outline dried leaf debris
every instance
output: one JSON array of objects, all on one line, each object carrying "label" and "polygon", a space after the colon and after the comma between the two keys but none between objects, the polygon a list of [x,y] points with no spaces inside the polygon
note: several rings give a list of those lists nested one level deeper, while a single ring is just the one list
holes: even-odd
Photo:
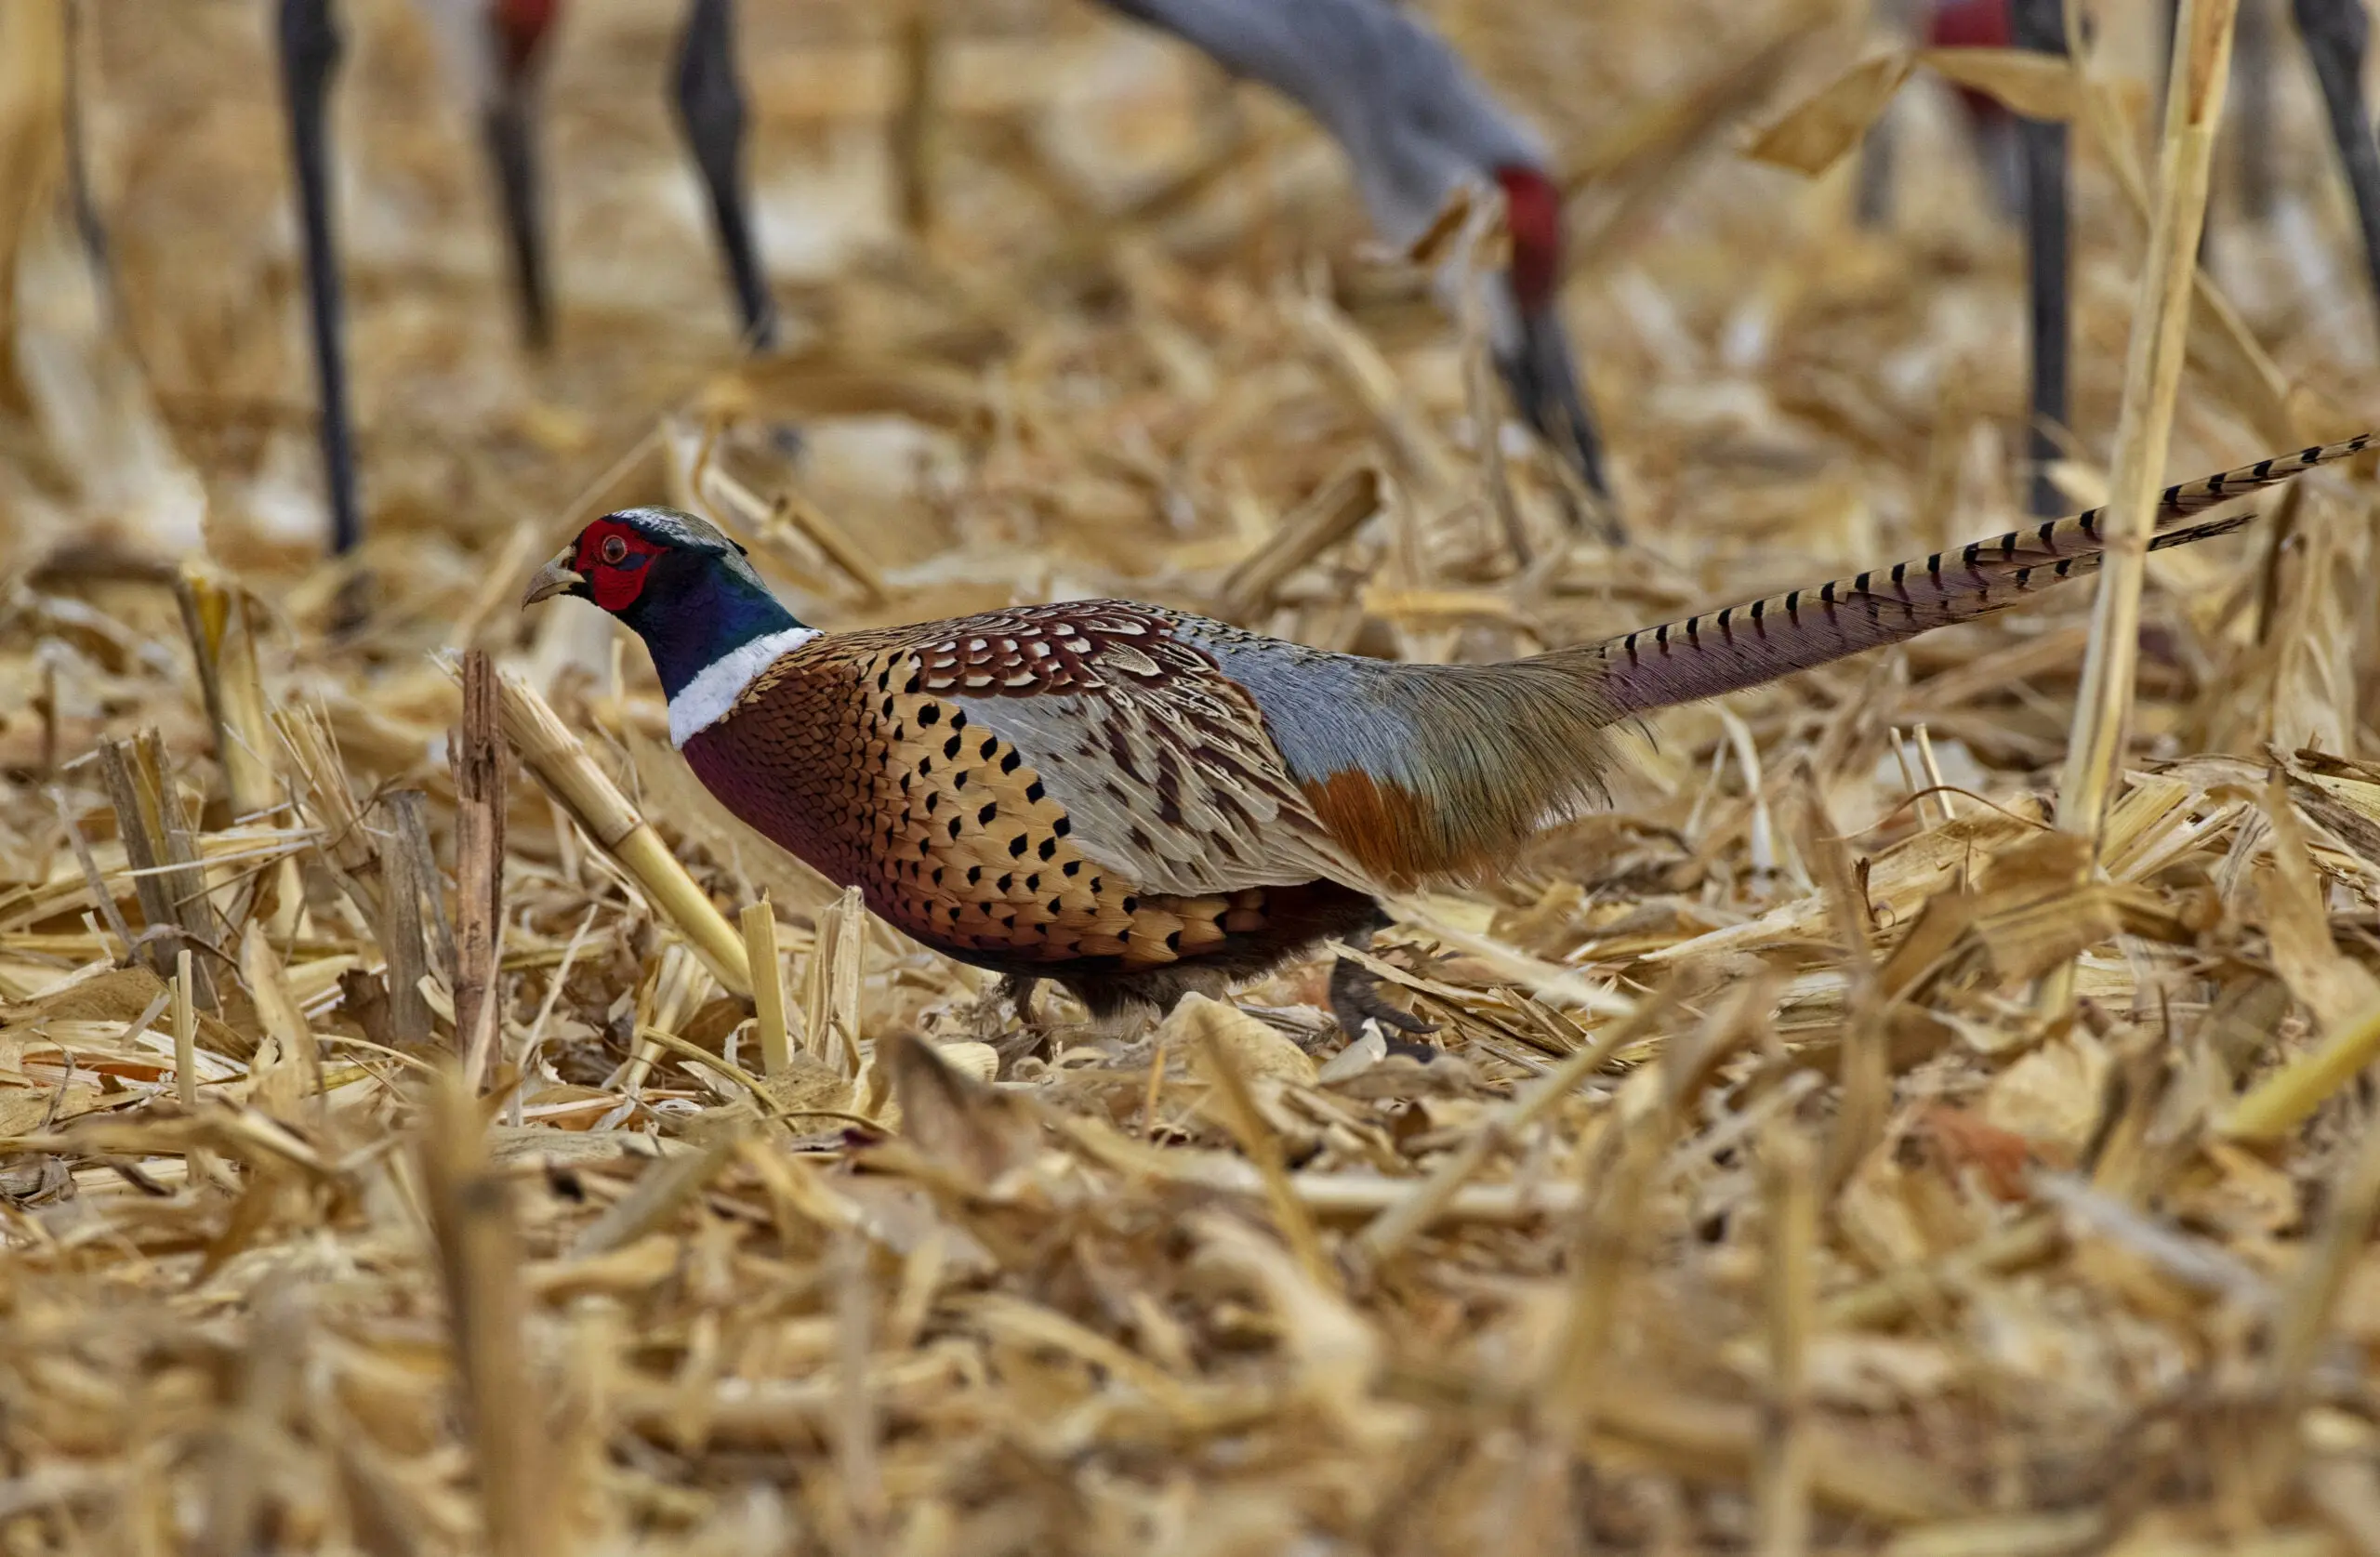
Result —
[{"label": "dried leaf debris", "polygon": [[[1412,898],[1367,959],[1440,1032],[1429,1064],[1330,1030],[1319,962],[1118,1036],[1046,995],[1035,1027],[723,814],[677,764],[650,671],[591,612],[510,613],[527,569],[586,516],[634,500],[698,506],[739,535],[804,619],[840,627],[1101,592],[1165,600],[1333,649],[1448,661],[1527,653],[2012,525],[2022,426],[2018,260],[1945,78],[2076,117],[2078,508],[2102,492],[2144,243],[2140,144],[2161,24],[2113,7],[2086,78],[2005,59],[1942,61],[1813,6],[1448,0],[1431,9],[1576,170],[1568,312],[1588,355],[1638,548],[1575,530],[1562,471],[1515,432],[1484,442],[1468,345],[1407,261],[1368,252],[1334,156],[1288,109],[1078,5],[746,7],[758,186],[788,337],[778,354],[739,361],[656,80],[675,7],[625,0],[575,8],[548,85],[560,293],[556,354],[517,354],[464,108],[422,18],[399,0],[350,0],[343,158],[371,535],[350,567],[321,567],[286,186],[254,8],[130,0],[81,7],[87,167],[111,240],[95,281],[62,201],[60,0],[0,12],[0,1550],[1130,1552],[2380,1550],[2380,1166],[2368,1072],[2380,1042],[2380,782],[2371,470],[2309,477],[2244,538],[2149,562],[2132,729],[2090,882],[2051,819],[2091,611],[2086,591],[1636,731],[1613,809],[1553,833],[1509,880]],[[2254,204],[2219,168],[2169,476],[2354,429],[2380,389],[2310,84],[2287,82],[2273,133],[2302,157]],[[1892,220],[1862,228],[1839,158],[1889,95],[1899,133]],[[2033,994],[2072,966],[2070,1010]]]}]

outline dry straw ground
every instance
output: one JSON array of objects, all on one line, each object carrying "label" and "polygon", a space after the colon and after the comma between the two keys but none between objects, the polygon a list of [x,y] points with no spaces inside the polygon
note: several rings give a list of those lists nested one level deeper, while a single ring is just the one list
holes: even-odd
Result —
[{"label": "dry straw ground", "polygon": [[[73,80],[113,279],[95,287],[60,209],[58,0],[9,0],[0,25],[0,1551],[1425,1552],[1474,1550],[2380,1552],[2380,1276],[2363,1056],[2380,1029],[2380,797],[2371,472],[2306,480],[2243,538],[2155,560],[2145,600],[2137,711],[2096,881],[2047,825],[2089,626],[2090,592],[1657,721],[1610,812],[1560,829],[1504,882],[1408,904],[1379,960],[1444,1033],[1437,1064],[1332,1052],[1317,963],[1118,1040],[1058,1024],[1051,1049],[974,1008],[984,981],[890,935],[716,811],[668,751],[649,667],[588,610],[514,611],[527,569],[603,505],[668,496],[729,523],[807,618],[837,627],[1099,591],[1194,605],[1315,643],[1421,658],[1492,658],[1600,634],[2009,526],[2022,371],[2017,255],[1941,82],[1921,72],[1899,100],[1891,224],[1857,228],[1851,162],[1813,181],[1742,155],[1753,130],[1884,43],[1856,18],[1734,0],[1445,0],[1433,10],[1560,147],[1578,185],[1569,298],[1641,548],[1567,541],[1538,455],[1480,459],[1465,350],[1401,268],[1368,256],[1333,157],[1290,112],[1065,0],[900,12],[851,0],[751,0],[744,8],[764,227],[790,329],[781,356],[742,365],[658,86],[674,7],[587,0],[569,14],[549,86],[562,305],[556,356],[518,355],[468,126],[418,18],[396,0],[349,0],[343,190],[377,610],[359,633],[331,632],[344,574],[317,566],[309,384],[263,8],[245,0],[97,0]],[[2163,474],[2204,472],[2373,420],[2374,337],[2310,86],[2275,5],[2281,56],[2269,185],[2217,165],[2210,268]],[[2148,230],[2107,150],[2151,167],[2160,7],[2103,7],[2078,177],[2076,508],[2107,482]],[[441,652],[477,647],[502,670],[469,719]]]}]

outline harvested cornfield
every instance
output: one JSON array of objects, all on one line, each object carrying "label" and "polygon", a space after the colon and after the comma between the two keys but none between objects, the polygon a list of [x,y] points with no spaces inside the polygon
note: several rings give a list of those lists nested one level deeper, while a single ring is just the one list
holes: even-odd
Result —
[{"label": "harvested cornfield", "polygon": [[[2380,1552],[2380,1146],[2365,1065],[2380,1039],[2380,673],[2370,459],[2303,476],[2240,535],[2149,558],[2139,612],[2094,624],[2094,586],[1627,729],[1608,810],[1558,825],[1507,874],[1405,896],[1368,962],[1436,1031],[1427,1062],[1332,1026],[1326,957],[1117,1031],[1046,992],[1035,1025],[726,814],[679,760],[643,648],[583,604],[516,608],[532,570],[607,508],[667,501],[724,526],[803,620],[840,629],[1104,594],[1169,603],[1320,647],[1410,661],[1490,661],[1584,641],[2003,531],[2025,520],[2022,252],[1939,60],[1845,71],[1904,46],[1890,18],[1790,0],[1435,0],[1431,14],[1555,148],[1570,192],[1566,289],[1633,543],[1573,525],[1571,482],[1497,406],[1476,325],[1439,309],[1415,259],[1370,244],[1338,154],[1287,104],[1084,4],[750,0],[740,16],[760,230],[783,323],[774,351],[743,355],[662,91],[675,4],[578,0],[544,83],[558,285],[554,350],[520,350],[470,122],[424,17],[399,0],[348,0],[336,130],[366,527],[360,550],[325,563],[313,390],[266,6],[215,0],[12,0],[0,13],[0,1552]],[[1969,71],[1966,84],[2075,117],[2073,442],[2051,473],[2079,510],[2122,487],[2122,451],[2170,443],[2145,480],[2182,479],[2380,424],[2373,309],[2316,93],[2276,4],[2254,0],[2272,100],[2216,142],[2209,242],[2170,419],[2126,345],[2189,292],[2150,233],[2188,138],[2158,129],[2165,7],[2099,7],[2086,69]],[[2095,841],[2055,825],[2087,651],[2136,642],[2135,697]],[[1845,150],[1900,74],[1886,158]]]}]

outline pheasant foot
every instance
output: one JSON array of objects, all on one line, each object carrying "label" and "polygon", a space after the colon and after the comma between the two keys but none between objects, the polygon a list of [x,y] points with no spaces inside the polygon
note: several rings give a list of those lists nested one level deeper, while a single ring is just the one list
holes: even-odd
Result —
[{"label": "pheasant foot", "polygon": [[1361,1035],[1363,1023],[1368,1019],[1378,1023],[1390,1054],[1401,1053],[1426,1061],[1437,1052],[1434,1046],[1401,1037],[1399,1034],[1429,1034],[1439,1028],[1388,1003],[1379,991],[1380,977],[1352,959],[1342,957],[1336,961],[1329,982],[1329,995],[1332,1014],[1350,1040]]},{"label": "pheasant foot", "polygon": [[[1041,981],[1035,975],[1008,973],[978,1000],[969,1016],[979,1039],[993,1047],[1001,1056],[1004,1066],[1029,1055],[1048,1055],[1057,1027],[1047,1019],[1035,997]],[[1016,1031],[1007,1031],[1006,1016],[1012,1011],[1017,1021]]]}]

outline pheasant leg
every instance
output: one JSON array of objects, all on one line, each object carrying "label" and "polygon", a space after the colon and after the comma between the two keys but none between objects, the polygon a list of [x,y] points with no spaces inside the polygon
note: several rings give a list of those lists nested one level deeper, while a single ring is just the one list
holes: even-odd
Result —
[{"label": "pheasant leg", "polygon": [[[1390,1051],[1426,1060],[1437,1052],[1433,1047],[1398,1036],[1401,1033],[1418,1035],[1436,1032],[1438,1027],[1388,1003],[1380,992],[1380,977],[1350,957],[1337,958],[1329,982],[1329,996],[1332,1014],[1351,1042],[1361,1036],[1366,1019],[1377,1022]],[[1367,947],[1375,932],[1386,921],[1382,917],[1348,941],[1359,949]]]},{"label": "pheasant leg", "polygon": [[1046,1031],[1047,1024],[1038,1007],[1036,997],[1041,981],[1035,975],[1012,973],[1003,977],[986,1002],[1005,1001],[1024,1028],[1037,1032]]},{"label": "pheasant leg", "polygon": [[[972,1006],[968,1021],[977,1039],[999,1051],[1004,1064],[1025,1056],[1048,1053],[1056,1029],[1044,1014],[1036,997],[1041,980],[1036,975],[1011,973],[1005,975]],[[1016,1031],[1008,1031],[1007,1018],[1012,1012],[1017,1021]]]}]

